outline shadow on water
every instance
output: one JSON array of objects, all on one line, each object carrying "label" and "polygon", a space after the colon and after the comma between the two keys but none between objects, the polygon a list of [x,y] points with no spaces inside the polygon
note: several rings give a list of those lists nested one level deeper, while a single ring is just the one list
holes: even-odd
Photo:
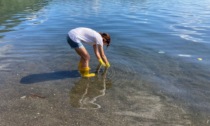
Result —
[{"label": "shadow on water", "polygon": [[78,70],[75,70],[71,71],[59,71],[50,73],[46,73],[34,74],[23,77],[20,81],[21,84],[31,84],[41,82],[55,80],[63,79],[68,78],[73,78],[80,77],[80,73],[79,75]]},{"label": "shadow on water", "polygon": [[80,80],[76,82],[72,89],[71,89],[69,94],[70,98],[70,102],[71,106],[76,108],[83,109],[100,109],[101,107],[101,105],[96,102],[98,99],[99,98],[105,96],[106,92],[106,89],[109,89],[112,85],[111,81],[110,80],[106,78],[107,70],[106,68],[102,73],[96,72],[97,73],[95,77],[91,78],[81,78]]}]

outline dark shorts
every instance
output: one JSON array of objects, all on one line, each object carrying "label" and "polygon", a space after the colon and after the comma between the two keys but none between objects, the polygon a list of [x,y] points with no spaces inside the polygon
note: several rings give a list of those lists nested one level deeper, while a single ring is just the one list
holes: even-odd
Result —
[{"label": "dark shorts", "polygon": [[80,42],[75,42],[72,40],[71,39],[68,34],[67,36],[67,41],[71,48],[79,48],[83,47],[83,44]]}]

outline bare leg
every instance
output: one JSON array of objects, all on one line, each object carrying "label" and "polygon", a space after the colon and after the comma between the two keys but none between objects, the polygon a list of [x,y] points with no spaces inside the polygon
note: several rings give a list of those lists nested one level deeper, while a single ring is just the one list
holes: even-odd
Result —
[{"label": "bare leg", "polygon": [[79,48],[77,48],[75,49],[78,54],[79,54],[81,58],[78,66],[80,73],[82,76],[83,77],[93,77],[96,75],[93,73],[89,73],[90,69],[89,66],[90,56],[86,49],[83,47]]},{"label": "bare leg", "polygon": [[89,67],[90,56],[86,49],[83,47],[80,48],[77,48],[75,49],[78,54],[80,55],[81,59],[80,58],[81,67],[85,68],[83,67]]}]

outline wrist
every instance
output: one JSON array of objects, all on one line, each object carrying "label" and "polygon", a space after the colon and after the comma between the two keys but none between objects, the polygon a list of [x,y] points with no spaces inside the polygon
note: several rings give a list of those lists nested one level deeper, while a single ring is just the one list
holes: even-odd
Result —
[{"label": "wrist", "polygon": [[106,64],[107,69],[109,66],[110,68],[110,63],[108,61]]}]

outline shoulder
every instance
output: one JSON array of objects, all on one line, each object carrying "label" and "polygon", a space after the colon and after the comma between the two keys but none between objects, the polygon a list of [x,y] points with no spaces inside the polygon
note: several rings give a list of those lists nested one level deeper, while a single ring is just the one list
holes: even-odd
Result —
[{"label": "shoulder", "polygon": [[98,44],[102,46],[103,46],[103,39],[101,35],[97,32],[95,33],[96,43],[97,44]]},{"label": "shoulder", "polygon": [[84,27],[76,27],[78,28],[74,28],[69,31],[81,31],[92,32],[96,32],[96,31],[90,28]]}]

